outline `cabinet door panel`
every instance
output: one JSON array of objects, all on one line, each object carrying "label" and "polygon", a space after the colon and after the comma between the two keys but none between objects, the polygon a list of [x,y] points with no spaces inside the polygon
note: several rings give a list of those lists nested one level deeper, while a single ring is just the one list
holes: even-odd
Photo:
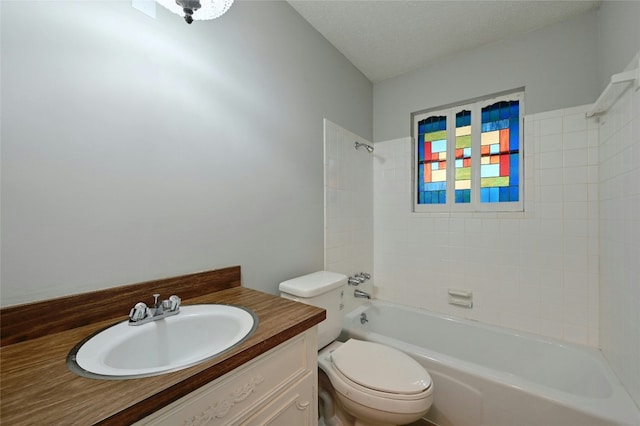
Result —
[{"label": "cabinet door panel", "polygon": [[241,424],[245,426],[261,426],[265,425],[280,426],[310,426],[318,424],[315,418],[315,399],[313,396],[315,385],[313,375],[309,374],[308,376],[287,390],[268,404],[246,421]]},{"label": "cabinet door panel", "polygon": [[[317,362],[317,338],[315,326],[233,371],[167,406],[136,423],[135,426],[151,425],[156,426],[194,425],[221,426],[234,426],[245,422],[258,412],[262,412],[285,395],[292,396],[291,389],[299,389],[299,396],[294,398],[291,407],[303,406],[303,411],[317,412],[316,386]],[[278,420],[274,425],[298,425],[298,423],[282,423]],[[304,382],[310,388],[304,391],[298,387]],[[298,414],[290,408],[283,405],[283,411]],[[309,401],[309,408],[304,407],[305,401]]]}]

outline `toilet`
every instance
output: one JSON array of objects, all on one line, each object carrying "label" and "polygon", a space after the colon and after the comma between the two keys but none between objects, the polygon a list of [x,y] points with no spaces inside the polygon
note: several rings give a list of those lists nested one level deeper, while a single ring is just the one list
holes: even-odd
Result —
[{"label": "toilet", "polygon": [[377,343],[351,339],[343,343],[336,341],[341,331],[343,318],[343,297],[347,281],[346,275],[325,271],[320,271],[279,283],[279,289],[282,297],[326,309],[326,319],[318,325],[318,347],[320,423],[326,426],[387,426],[408,424],[418,420],[427,413],[433,401],[433,384],[427,371],[416,361],[399,350]]}]

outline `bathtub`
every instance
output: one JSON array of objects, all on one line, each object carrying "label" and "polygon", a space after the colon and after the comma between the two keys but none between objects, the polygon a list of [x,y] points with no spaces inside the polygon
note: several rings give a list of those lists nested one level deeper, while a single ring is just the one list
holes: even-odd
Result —
[{"label": "bathtub", "polygon": [[[431,375],[434,385],[434,402],[425,419],[441,426],[539,426],[640,425],[640,412],[608,365],[601,353],[596,349],[574,345],[535,335],[450,317],[426,311],[379,301],[370,301],[346,315],[341,339],[354,338],[386,344],[407,353],[423,365]],[[360,321],[364,313],[367,321]]]}]

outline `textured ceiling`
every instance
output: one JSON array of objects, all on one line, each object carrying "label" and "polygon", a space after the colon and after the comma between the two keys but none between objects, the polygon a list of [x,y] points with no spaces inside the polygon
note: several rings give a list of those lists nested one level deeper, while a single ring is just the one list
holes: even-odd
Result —
[{"label": "textured ceiling", "polygon": [[456,0],[440,1],[366,0],[350,1],[320,0],[289,0],[290,4],[315,28],[373,82],[396,76],[451,54],[541,28],[598,7],[600,1],[571,0],[565,1],[524,0],[510,1]]}]

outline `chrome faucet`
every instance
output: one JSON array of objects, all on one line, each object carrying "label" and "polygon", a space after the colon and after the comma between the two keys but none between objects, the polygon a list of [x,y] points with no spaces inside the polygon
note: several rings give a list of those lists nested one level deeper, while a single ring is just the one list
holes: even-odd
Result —
[{"label": "chrome faucet", "polygon": [[348,283],[349,285],[358,286],[358,285],[363,283],[364,281],[365,280],[359,277],[355,276],[353,277],[349,277],[348,279]]},{"label": "chrome faucet", "polygon": [[179,307],[182,299],[175,295],[170,296],[168,300],[158,301],[160,294],[153,294],[154,298],[153,307],[149,307],[143,302],[138,302],[131,310],[129,314],[129,325],[136,326],[168,317],[179,313]]},{"label": "chrome faucet", "polygon": [[371,298],[370,294],[361,290],[357,289],[355,289],[354,292],[354,297],[358,298],[362,298],[371,299]]},{"label": "chrome faucet", "polygon": [[367,273],[361,272],[360,272],[348,278],[348,283],[349,285],[358,286],[358,285],[363,283],[371,278],[371,275]]}]

